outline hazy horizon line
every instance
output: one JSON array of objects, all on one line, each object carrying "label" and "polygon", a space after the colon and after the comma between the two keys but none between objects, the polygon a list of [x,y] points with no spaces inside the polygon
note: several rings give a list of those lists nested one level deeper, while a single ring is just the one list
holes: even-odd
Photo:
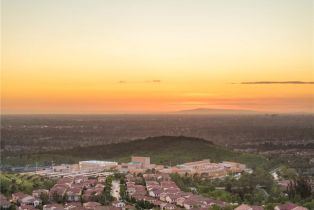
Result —
[{"label": "hazy horizon line", "polygon": [[[161,112],[106,112],[97,112],[99,113],[93,112],[57,112],[53,113],[49,112],[35,113],[31,113],[27,112],[23,113],[22,112],[18,113],[0,113],[0,116],[12,115],[254,115],[275,114],[294,114],[299,115],[297,114],[313,115],[314,111],[260,111],[256,110],[240,109],[229,109],[209,108],[197,108],[193,109],[189,109],[173,111]],[[227,113],[229,112],[223,113],[185,113],[183,112],[202,110],[207,110],[220,111],[234,111],[234,113]]]}]

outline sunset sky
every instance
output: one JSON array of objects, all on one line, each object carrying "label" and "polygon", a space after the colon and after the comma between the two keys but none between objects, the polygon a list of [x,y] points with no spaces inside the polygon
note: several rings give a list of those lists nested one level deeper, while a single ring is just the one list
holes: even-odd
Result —
[{"label": "sunset sky", "polygon": [[1,110],[3,114],[28,113],[129,113],[168,112],[179,110],[198,108],[213,108],[244,109],[274,112],[314,112],[314,48],[313,44],[314,14],[313,0],[164,0],[1,0],[1,57]]}]

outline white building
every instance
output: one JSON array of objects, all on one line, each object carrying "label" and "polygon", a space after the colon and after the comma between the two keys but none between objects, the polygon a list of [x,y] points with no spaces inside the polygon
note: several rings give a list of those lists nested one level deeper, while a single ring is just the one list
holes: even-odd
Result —
[{"label": "white building", "polygon": [[113,169],[117,167],[118,165],[118,163],[116,162],[108,161],[90,160],[88,161],[80,161],[79,163],[79,167],[81,171],[100,171]]}]

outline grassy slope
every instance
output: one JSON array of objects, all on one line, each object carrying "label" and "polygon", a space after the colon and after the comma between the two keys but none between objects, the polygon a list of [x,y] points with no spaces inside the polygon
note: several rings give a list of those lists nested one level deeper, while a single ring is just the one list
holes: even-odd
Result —
[{"label": "grassy slope", "polygon": [[251,167],[260,166],[268,168],[270,166],[270,162],[264,157],[252,154],[238,153],[222,147],[215,145],[208,141],[201,139],[189,137],[181,137],[161,136],[159,137],[153,137],[141,140],[137,140],[130,142],[116,144],[97,146],[93,146],[81,148],[80,147],[73,149],[61,151],[55,151],[50,153],[29,155],[25,157],[21,157],[13,159],[11,161],[23,163],[33,163],[36,161],[41,162],[54,160],[56,162],[76,162],[80,160],[96,159],[103,160],[103,159],[119,161],[129,161],[131,155],[141,155],[150,156],[153,163],[169,165],[173,165],[185,162],[208,158],[215,162],[226,160],[238,161],[246,164]]},{"label": "grassy slope", "polygon": [[10,195],[15,192],[20,191],[27,193],[31,193],[33,189],[38,189],[43,188],[48,189],[52,187],[54,185],[54,181],[47,178],[36,175],[28,175],[24,174],[24,175],[20,174],[10,173],[1,173],[0,176],[0,187],[1,193],[5,194],[6,195]]}]

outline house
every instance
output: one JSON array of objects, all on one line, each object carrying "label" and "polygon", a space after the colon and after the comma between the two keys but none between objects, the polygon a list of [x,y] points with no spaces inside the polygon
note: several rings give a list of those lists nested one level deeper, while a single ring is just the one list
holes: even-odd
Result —
[{"label": "house", "polygon": [[60,198],[64,199],[63,198],[66,194],[66,192],[69,187],[68,185],[64,184],[57,184],[55,185],[50,189],[49,196],[51,200],[55,200],[56,198],[56,197]]},{"label": "house", "polygon": [[157,175],[155,174],[151,174],[145,173],[147,174],[143,174],[143,178],[147,181],[153,181],[157,180]]},{"label": "house", "polygon": [[177,194],[181,192],[182,191],[178,188],[173,187],[169,188],[164,188],[164,191],[170,194]]},{"label": "house", "polygon": [[93,189],[88,189],[84,191],[84,193],[82,197],[84,202],[92,201],[94,197],[101,195],[103,192],[104,188],[91,188]]},{"label": "house", "polygon": [[18,201],[24,197],[28,196],[27,195],[21,192],[15,192],[17,193],[13,193],[12,196],[12,202],[14,203],[18,203]]},{"label": "house", "polygon": [[9,209],[11,206],[11,204],[6,197],[2,194],[0,194],[0,208],[3,209]]},{"label": "house", "polygon": [[94,187],[97,183],[97,179],[90,179],[88,180],[87,180],[83,182],[82,183],[83,187],[88,188]]},{"label": "house", "polygon": [[43,210],[64,210],[63,206],[60,204],[52,203],[54,204],[48,204],[43,206]]},{"label": "house", "polygon": [[186,197],[180,197],[176,199],[176,205],[181,206],[179,207],[184,207],[184,201],[189,198]]},{"label": "house", "polygon": [[106,179],[106,177],[104,176],[99,176],[97,179],[98,183],[105,183]]},{"label": "house", "polygon": [[176,200],[182,196],[178,194],[168,194],[166,197],[166,202],[171,203],[176,203]]},{"label": "house", "polygon": [[100,183],[97,183],[95,186],[95,188],[99,188],[104,189],[105,187],[105,185]]},{"label": "house", "polygon": [[235,210],[263,210],[263,207],[259,206],[252,206],[245,204],[241,204],[241,205],[234,209]]},{"label": "house", "polygon": [[197,207],[201,206],[200,205],[199,203],[196,199],[190,198],[189,198],[183,201],[183,207],[186,209],[191,209]]},{"label": "house", "polygon": [[137,201],[145,200],[146,196],[142,195],[133,194],[132,197],[133,198]]},{"label": "house", "polygon": [[33,205],[31,206],[36,207],[42,204],[42,202],[41,200],[30,195],[25,194],[21,192],[16,192],[18,193],[13,193],[12,196],[12,201],[15,203],[17,203],[21,205]]},{"label": "house", "polygon": [[88,180],[88,177],[87,176],[79,175],[80,176],[75,176],[73,181],[75,184],[82,183]]},{"label": "house", "polygon": [[[193,198],[200,204],[198,205],[202,207],[200,208],[209,208],[213,206],[215,206],[222,207],[222,208],[226,206],[226,203],[222,201],[216,200],[210,198],[206,198],[201,196],[193,196]],[[257,208],[256,210],[258,210]]]},{"label": "house", "polygon": [[82,196],[82,200],[85,202],[92,201],[95,196],[95,190],[93,189],[89,189],[85,190],[83,195]]},{"label": "house", "polygon": [[160,206],[159,207],[163,204],[165,203],[159,200],[155,199],[153,200],[152,200],[149,202],[156,206]]},{"label": "house", "polygon": [[176,206],[173,204],[168,203],[164,203],[162,204],[161,205],[161,209],[166,210],[172,210],[176,209]]},{"label": "house", "polygon": [[148,192],[149,196],[154,197],[160,197],[160,194],[164,191],[160,189],[153,189],[149,191]]},{"label": "house", "polygon": [[141,168],[149,168],[150,162],[150,157],[144,157],[132,156],[131,158],[131,162],[135,163],[139,163],[141,164]]},{"label": "house", "polygon": [[161,187],[165,189],[172,188],[178,188],[175,182],[171,181],[161,181],[160,183]]},{"label": "house", "polygon": [[81,196],[82,192],[82,189],[80,188],[69,188],[66,192],[66,197],[67,201],[71,201],[70,202],[74,201],[76,202],[80,201]]},{"label": "house", "polygon": [[159,199],[162,201],[166,202],[166,198],[168,195],[169,194],[165,192],[161,192],[163,193],[160,193]]},{"label": "house", "polygon": [[71,177],[65,177],[58,179],[57,184],[66,184],[71,185],[73,183],[74,179]]},{"label": "house", "polygon": [[126,184],[127,188],[127,192],[129,195],[133,195],[136,191],[135,184],[134,182],[127,182]]},{"label": "house", "polygon": [[135,206],[131,205],[127,204],[129,205],[125,205],[122,209],[123,210],[134,210],[137,208]]},{"label": "house", "polygon": [[18,210],[38,210],[36,208],[31,205],[22,205],[18,207]]},{"label": "house", "polygon": [[86,202],[88,203],[83,203],[83,207],[86,207],[84,208],[94,210],[98,207],[102,205],[101,204],[97,202]]},{"label": "house", "polygon": [[134,180],[134,176],[132,174],[128,174],[124,177],[129,181],[130,181]]},{"label": "house", "polygon": [[114,201],[113,203],[112,201],[112,206],[119,208],[123,208],[125,205],[125,203],[120,201]]},{"label": "house", "polygon": [[165,173],[160,173],[162,174],[158,174],[157,179],[159,181],[170,181],[171,179],[170,175]]},{"label": "house", "polygon": [[70,203],[66,203],[64,206],[65,210],[77,210],[79,208],[83,208],[81,203],[79,202],[72,202]]},{"label": "house", "polygon": [[284,204],[283,204],[275,206],[274,210],[308,210],[307,208],[300,206],[297,205],[292,203],[286,203]]},{"label": "house", "polygon": [[290,183],[290,180],[281,180],[277,182],[279,187],[281,191],[286,192]]},{"label": "house", "polygon": [[119,208],[112,206],[98,206],[94,209],[97,210],[121,210],[121,208]]},{"label": "house", "polygon": [[146,195],[147,193],[145,186],[139,185],[134,185],[135,191],[133,194],[142,195]]},{"label": "house", "polygon": [[41,198],[39,197],[43,194],[48,195],[49,194],[49,190],[45,189],[36,189],[38,190],[33,190],[32,195],[32,196],[36,198]]},{"label": "house", "polygon": [[87,210],[85,207],[81,206],[79,207],[74,207],[68,210]]}]

